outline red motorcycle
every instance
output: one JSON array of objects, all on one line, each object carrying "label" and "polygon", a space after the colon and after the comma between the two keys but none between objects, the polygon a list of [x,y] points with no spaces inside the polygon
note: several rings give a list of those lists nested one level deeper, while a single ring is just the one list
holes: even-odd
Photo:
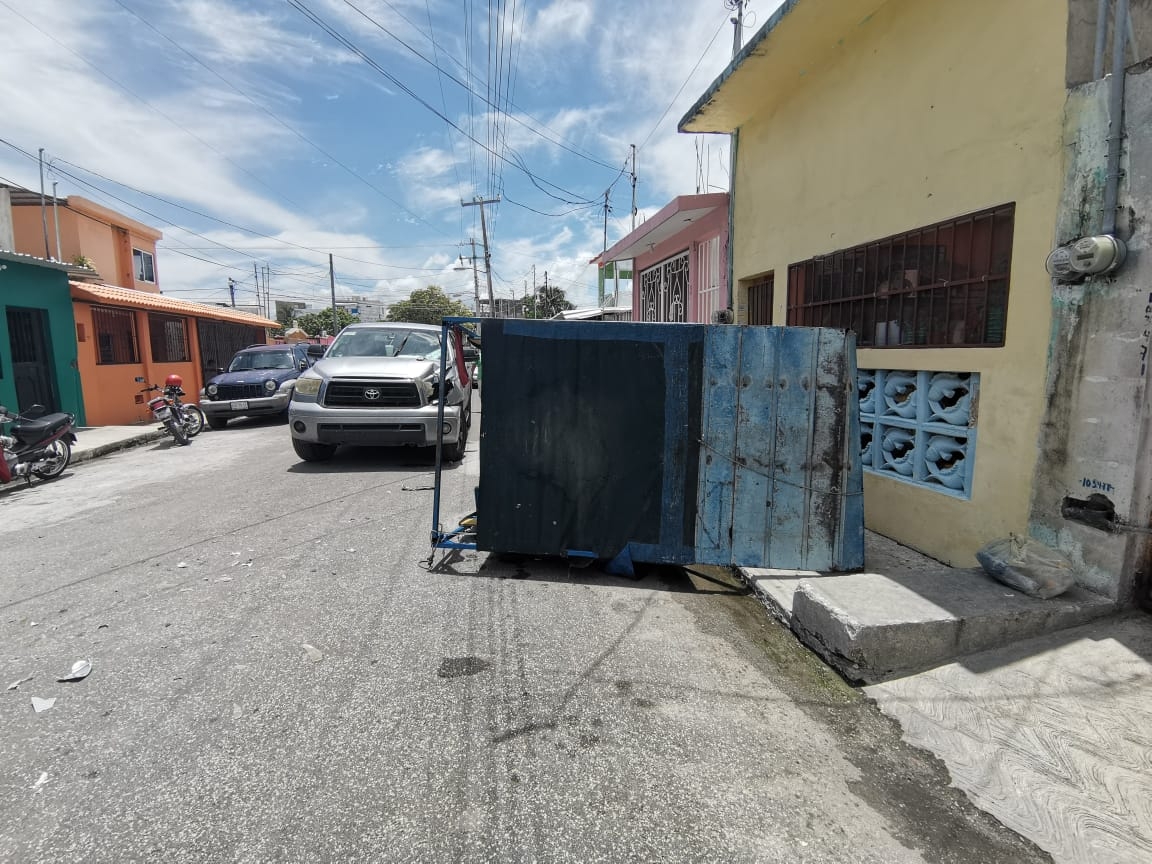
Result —
[{"label": "red motorcycle", "polygon": [[11,424],[10,435],[0,435],[0,483],[6,483],[17,477],[24,477],[30,486],[33,475],[48,480],[61,476],[71,460],[71,445],[77,441],[73,430],[75,415],[64,413],[46,413],[43,406],[35,405],[24,415],[11,413],[4,406],[0,406],[0,425]]},{"label": "red motorcycle", "polygon": [[[180,400],[185,394],[182,388],[182,379],[180,375],[172,374],[166,377],[165,386],[153,385],[142,388],[140,392],[159,392],[160,395],[149,400],[147,404],[155,419],[162,424],[162,430],[171,435],[178,445],[185,446],[203,429],[205,417],[198,405],[186,405]],[[138,383],[145,383],[143,376],[133,379]]]}]

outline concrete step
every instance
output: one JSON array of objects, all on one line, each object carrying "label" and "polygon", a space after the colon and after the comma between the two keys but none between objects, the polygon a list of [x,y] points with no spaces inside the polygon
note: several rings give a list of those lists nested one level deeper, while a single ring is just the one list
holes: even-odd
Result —
[{"label": "concrete step", "polygon": [[1116,611],[1116,602],[1078,587],[1050,601],[1033,599],[989,578],[981,569],[951,568],[868,531],[866,538],[867,571],[849,574],[741,568],[741,574],[771,613],[789,626],[806,645],[851,681],[871,684],[934,668],[966,655],[1089,622]]}]

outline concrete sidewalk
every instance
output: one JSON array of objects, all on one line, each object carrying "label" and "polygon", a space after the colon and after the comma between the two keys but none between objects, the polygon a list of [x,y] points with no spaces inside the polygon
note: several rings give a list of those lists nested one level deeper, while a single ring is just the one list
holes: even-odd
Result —
[{"label": "concrete sidewalk", "polygon": [[1152,619],[1142,613],[1131,613],[975,655],[930,671],[866,688],[865,692],[904,727],[904,740],[937,754],[949,768],[953,785],[964,791],[975,804],[1052,855],[1060,864],[1142,864],[1152,859]]},{"label": "concrete sidewalk", "polygon": [[1078,587],[1050,600],[1033,599],[990,578],[979,568],[952,568],[871,532],[866,532],[866,571],[858,573],[828,573],[742,568],[740,573],[772,615],[790,627],[800,640],[851,681],[871,684],[933,668],[967,655],[1083,624],[1116,611],[1116,602]]},{"label": "concrete sidewalk", "polygon": [[145,425],[90,427],[81,427],[76,429],[77,442],[72,449],[72,464],[84,462],[111,453],[160,439],[165,436],[154,423]]}]

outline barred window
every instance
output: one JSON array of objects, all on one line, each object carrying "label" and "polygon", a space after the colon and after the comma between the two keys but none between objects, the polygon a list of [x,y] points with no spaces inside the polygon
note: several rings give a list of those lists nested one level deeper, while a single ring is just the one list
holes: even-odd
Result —
[{"label": "barred window", "polygon": [[1004,345],[1015,204],[1007,204],[791,265],[788,274],[788,324],[832,327],[855,331],[861,347],[998,347]]},{"label": "barred window", "polygon": [[97,363],[101,365],[132,364],[139,362],[135,328],[134,313],[129,310],[93,305],[92,310],[97,346]]},{"label": "barred window", "polygon": [[152,359],[155,363],[174,362],[186,362],[190,359],[186,334],[185,318],[158,314],[149,314],[149,325]]}]

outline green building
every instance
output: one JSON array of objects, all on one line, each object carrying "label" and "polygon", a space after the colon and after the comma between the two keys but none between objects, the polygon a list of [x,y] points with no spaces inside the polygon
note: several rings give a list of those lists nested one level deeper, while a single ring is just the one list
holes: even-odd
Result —
[{"label": "green building", "polygon": [[76,334],[67,265],[16,253],[0,251],[0,403],[11,409],[25,411],[35,404],[42,404],[51,411],[64,411],[76,415],[78,425],[84,425],[83,398],[77,360]]}]

